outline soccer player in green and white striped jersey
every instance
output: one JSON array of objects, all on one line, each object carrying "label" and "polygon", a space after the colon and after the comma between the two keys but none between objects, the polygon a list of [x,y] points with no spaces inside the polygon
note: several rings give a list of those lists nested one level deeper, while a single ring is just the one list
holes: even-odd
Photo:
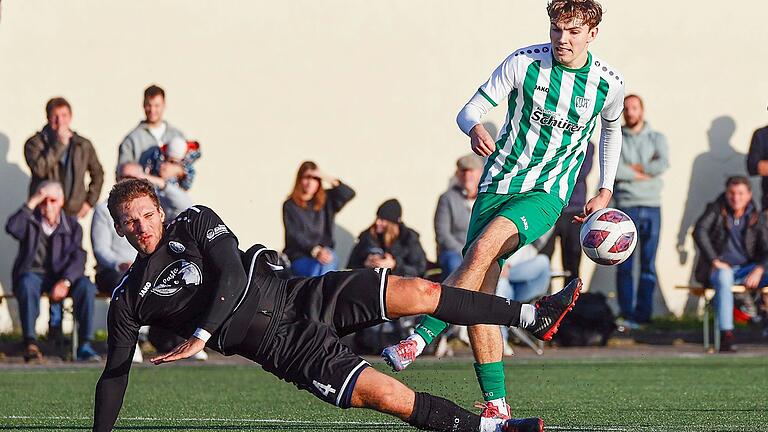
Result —
[{"label": "soccer player in green and white striped jersey", "polygon": [[[620,115],[623,108],[624,82],[617,70],[589,52],[588,46],[596,38],[603,8],[594,0],[551,0],[547,7],[550,23],[550,42],[516,50],[503,61],[459,113],[457,121],[462,131],[471,137],[471,146],[474,152],[486,158],[478,196],[473,208],[462,265],[446,279],[445,284],[494,294],[503,261],[520,247],[534,241],[552,227],[569,199],[589,141],[599,120],[601,124],[599,193],[586,204],[583,214],[575,218],[579,223],[592,212],[606,207],[610,200],[621,147]],[[469,330],[476,362],[475,367],[484,396],[487,415],[509,416],[505,395],[501,336],[497,326],[474,326]],[[444,322],[426,316],[409,339],[385,350],[384,357],[398,369],[405,368],[446,326]],[[539,303],[521,305],[520,324],[541,339],[549,340],[568,309],[555,317],[544,317]],[[508,109],[505,124],[495,141],[479,121],[492,108],[506,103]],[[581,281],[575,281],[557,295],[566,296],[571,307],[577,297]]]}]

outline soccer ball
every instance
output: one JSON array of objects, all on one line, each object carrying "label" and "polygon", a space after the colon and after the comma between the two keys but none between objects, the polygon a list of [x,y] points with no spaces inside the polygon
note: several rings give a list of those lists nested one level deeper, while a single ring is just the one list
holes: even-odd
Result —
[{"label": "soccer ball", "polygon": [[580,240],[583,252],[593,261],[602,265],[616,265],[625,261],[633,252],[637,242],[637,234],[635,225],[628,215],[621,211],[613,208],[606,208],[592,213],[583,224],[580,233]]}]

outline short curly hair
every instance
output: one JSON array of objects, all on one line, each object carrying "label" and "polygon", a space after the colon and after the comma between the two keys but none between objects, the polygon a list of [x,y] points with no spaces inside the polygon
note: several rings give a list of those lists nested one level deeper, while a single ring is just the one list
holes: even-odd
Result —
[{"label": "short curly hair", "polygon": [[581,25],[587,25],[590,29],[598,26],[602,19],[603,10],[601,4],[594,0],[551,0],[547,6],[547,13],[552,23],[575,20]]},{"label": "short curly hair", "polygon": [[108,209],[113,220],[117,224],[119,224],[118,213],[119,209],[125,204],[137,198],[144,196],[148,196],[159,210],[160,206],[159,200],[152,185],[149,181],[142,179],[125,179],[115,184],[109,193],[108,202]]}]

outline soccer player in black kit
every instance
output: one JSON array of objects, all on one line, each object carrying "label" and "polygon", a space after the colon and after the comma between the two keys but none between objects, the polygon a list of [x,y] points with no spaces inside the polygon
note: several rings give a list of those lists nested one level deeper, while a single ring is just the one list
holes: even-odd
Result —
[{"label": "soccer player in black kit", "polygon": [[[521,326],[521,304],[504,298],[442,285],[417,278],[404,278],[390,275],[387,269],[368,269],[327,273],[323,277],[283,279],[276,277],[277,253],[258,245],[241,253],[236,237],[210,207],[193,206],[168,223],[150,182],[132,179],[118,182],[109,193],[108,206],[117,230],[138,252],[137,258],[113,292],[108,314],[108,349],[106,365],[96,387],[93,431],[112,431],[122,404],[140,325],[164,327],[187,340],[168,353],[150,359],[157,365],[189,357],[207,347],[226,355],[240,355],[260,364],[265,370],[339,408],[360,407],[391,414],[422,430],[462,432],[484,432],[543,431],[541,418],[511,419],[482,418],[443,398],[411,390],[397,380],[374,369],[340,342],[339,338],[364,328],[407,315],[429,314],[450,323],[463,325],[486,324]],[[535,325],[527,326],[536,336],[555,328],[577,299],[580,285],[578,281],[536,303]]]}]

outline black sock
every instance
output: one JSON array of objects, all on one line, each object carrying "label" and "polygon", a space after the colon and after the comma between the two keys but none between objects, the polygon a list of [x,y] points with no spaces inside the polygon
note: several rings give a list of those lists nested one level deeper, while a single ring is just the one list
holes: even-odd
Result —
[{"label": "black sock", "polygon": [[441,285],[442,290],[438,305],[433,316],[449,323],[460,325],[493,324],[509,326],[518,326],[520,321],[520,314],[522,303],[497,296],[448,286]]},{"label": "black sock", "polygon": [[408,421],[409,424],[421,430],[426,430],[452,432],[478,432],[480,424],[480,416],[472,413],[460,407],[451,401],[425,393],[416,392],[416,394],[413,412]]}]

